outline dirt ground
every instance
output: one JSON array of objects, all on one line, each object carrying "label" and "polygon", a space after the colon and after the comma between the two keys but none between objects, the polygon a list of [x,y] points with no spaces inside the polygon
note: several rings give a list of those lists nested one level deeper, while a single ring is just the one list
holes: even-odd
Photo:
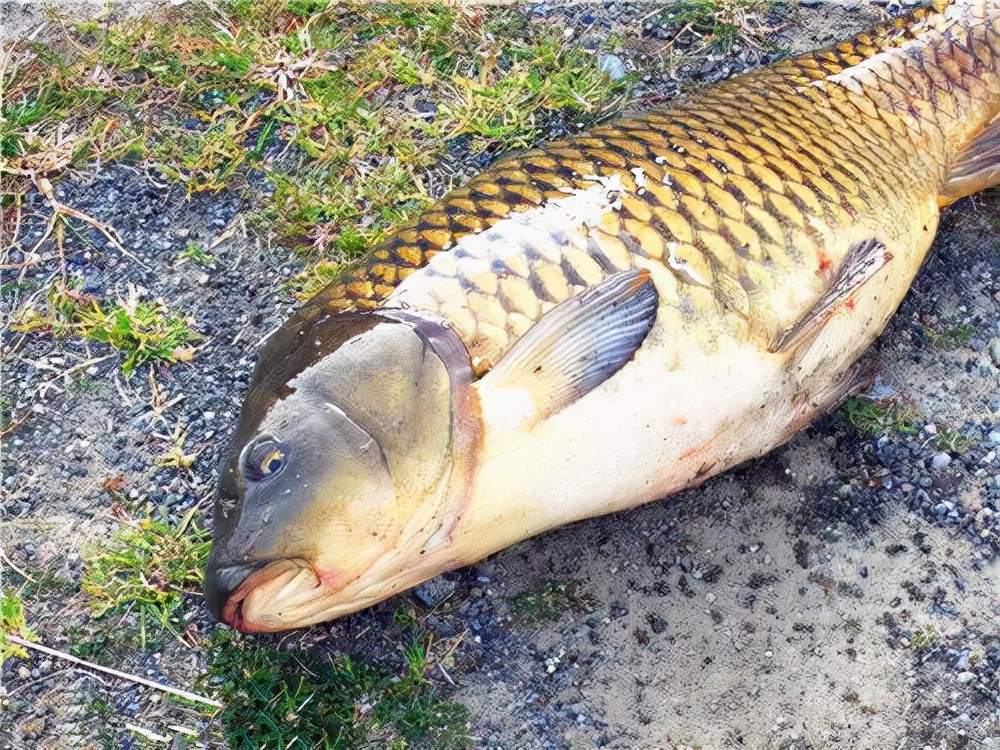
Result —
[{"label": "dirt ground", "polygon": [[[406,595],[439,639],[456,638],[455,665],[433,678],[440,689],[470,709],[472,747],[484,748],[913,749],[1000,750],[1000,205],[998,189],[950,208],[925,269],[869,357],[879,376],[871,396],[913,402],[921,416],[916,433],[860,437],[835,415],[823,420],[768,456],[688,491],[642,508],[573,525],[514,546],[474,567],[445,576],[431,608]],[[270,247],[240,221],[246,199],[226,192],[191,197],[140,166],[101,163],[57,182],[57,199],[115,227],[139,262],[121,254],[90,229],[67,238],[69,267],[92,289],[124,291],[128,283],[189,313],[205,338],[192,362],[127,380],[108,350],[79,340],[4,333],[3,393],[32,413],[3,446],[0,547],[16,566],[49,582],[25,600],[29,620],[44,643],[65,651],[95,633],[78,584],[86,546],[111,534],[122,523],[105,490],[109,477],[123,477],[126,494],[170,516],[208,505],[226,434],[234,427],[259,340],[295,307],[274,283],[299,267],[294,254]],[[172,738],[175,746],[226,748],[218,720],[141,688],[37,655],[5,664],[0,691],[0,748],[166,747],[128,730],[129,723]],[[358,615],[288,636],[255,638],[257,643],[374,655],[394,652],[390,602]],[[846,37],[885,16],[882,5],[849,1],[802,4],[782,33],[793,52]],[[190,688],[207,668],[208,650],[167,639],[153,649],[121,648],[106,660],[132,673]],[[177,425],[199,456],[193,474],[183,480],[153,462]],[[524,617],[517,596],[554,583],[569,592],[547,618]],[[47,207],[35,194],[19,243],[30,247],[42,234]],[[190,240],[216,246],[212,269],[175,261]],[[197,601],[184,621],[198,639],[217,627]],[[33,33],[27,10],[4,2],[4,19],[15,17],[19,34]],[[79,364],[84,380],[57,374]],[[950,446],[935,438],[945,433],[959,436]]]}]

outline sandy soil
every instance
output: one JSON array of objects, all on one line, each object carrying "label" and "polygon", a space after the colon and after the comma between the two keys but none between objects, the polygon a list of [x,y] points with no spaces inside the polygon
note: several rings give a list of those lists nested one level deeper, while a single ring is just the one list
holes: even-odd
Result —
[{"label": "sandy soil", "polygon": [[[828,418],[768,456],[689,491],[643,508],[574,525],[515,546],[474,567],[446,577],[452,596],[428,613],[427,623],[441,638],[465,632],[447,690],[472,710],[475,745],[484,748],[804,748],[1000,750],[1000,564],[997,557],[1000,502],[1000,339],[1000,190],[954,206],[915,288],[869,357],[880,374],[877,395],[913,399],[924,418],[919,435],[864,439]],[[152,414],[150,384],[144,378],[122,379],[113,360],[94,361],[86,388],[53,375],[52,369],[100,359],[107,351],[75,341],[31,337],[6,341],[5,392],[33,407],[32,417],[6,445],[0,501],[0,546],[21,568],[51,573],[53,589],[26,604],[43,641],[63,649],[90,620],[77,589],[82,549],[120,524],[102,487],[107,478],[122,475],[133,498],[175,515],[208,502],[224,436],[233,427],[259,339],[293,307],[272,281],[291,273],[297,262],[242,231],[243,201],[227,193],[189,198],[151,173],[123,165],[103,165],[60,181],[58,198],[116,227],[149,270],[119,255],[91,231],[70,238],[69,264],[94,290],[123,289],[128,281],[192,314],[207,339],[194,362],[155,373],[165,408]],[[4,666],[0,748],[137,747],[125,721],[162,731],[173,722],[199,731],[195,747],[224,747],[217,724],[128,684],[95,680],[38,657]],[[390,602],[366,613],[271,642],[357,652],[392,651]],[[790,48],[803,49],[852,34],[885,13],[870,3],[832,2],[801,9],[784,34]],[[205,668],[205,653],[170,642],[157,649],[114,656],[135,672],[189,686]],[[580,606],[541,624],[525,621],[510,600],[552,580],[573,583]],[[183,483],[152,464],[176,424],[188,429],[188,446],[200,452],[195,474]],[[224,235],[211,272],[174,261],[189,239],[210,244]],[[37,195],[21,242],[30,245],[39,235],[47,208]],[[964,449],[946,452],[935,446],[934,433],[960,432]],[[975,330],[967,340],[942,343],[941,333],[963,324]],[[214,626],[199,606],[190,621],[201,633]],[[112,718],[94,711],[97,699],[112,706]]]}]

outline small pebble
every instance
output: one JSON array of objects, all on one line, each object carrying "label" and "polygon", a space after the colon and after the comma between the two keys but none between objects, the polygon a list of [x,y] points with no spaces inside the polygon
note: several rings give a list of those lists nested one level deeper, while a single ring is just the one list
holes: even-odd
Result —
[{"label": "small pebble", "polygon": [[436,606],[446,600],[455,591],[457,584],[453,581],[438,577],[425,582],[414,588],[413,591],[414,596],[424,605],[430,607]]},{"label": "small pebble", "polygon": [[601,57],[599,64],[600,71],[605,73],[614,81],[624,78],[627,74],[627,70],[623,62],[618,56],[609,54]]},{"label": "small pebble", "polygon": [[976,679],[975,673],[967,671],[964,671],[959,673],[957,677],[957,681],[961,684],[965,684],[970,682]]},{"label": "small pebble", "polygon": [[931,463],[931,468],[937,470],[943,469],[949,466],[952,460],[949,454],[942,452],[934,456]]},{"label": "small pebble", "polygon": [[994,365],[1000,368],[1000,337],[995,337],[990,340],[987,346],[989,356]]}]

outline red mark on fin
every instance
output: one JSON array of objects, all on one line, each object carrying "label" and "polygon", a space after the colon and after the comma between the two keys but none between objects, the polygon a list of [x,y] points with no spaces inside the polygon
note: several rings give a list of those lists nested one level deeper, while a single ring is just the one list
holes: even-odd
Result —
[{"label": "red mark on fin", "polygon": [[819,262],[817,273],[817,275],[824,274],[832,270],[833,264],[831,260],[821,248],[817,253]]},{"label": "red mark on fin", "polygon": [[707,446],[703,445],[691,448],[685,451],[679,456],[679,460],[685,460],[690,458],[694,456],[701,451]]}]

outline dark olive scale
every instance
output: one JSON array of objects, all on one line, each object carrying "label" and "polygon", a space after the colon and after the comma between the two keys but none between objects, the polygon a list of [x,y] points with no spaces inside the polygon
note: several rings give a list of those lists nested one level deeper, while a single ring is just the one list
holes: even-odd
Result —
[{"label": "dark olive scale", "polygon": [[[796,310],[766,309],[769,291],[797,284],[817,285],[845,255],[848,245],[828,247],[831,237],[846,226],[878,226],[888,242],[912,242],[912,217],[924,209],[917,196],[933,194],[945,175],[947,130],[964,103],[985,95],[980,76],[1000,50],[996,32],[986,24],[974,35],[941,31],[937,45],[920,45],[918,52],[869,66],[871,57],[912,40],[946,22],[933,10],[923,9],[854,39],[741,76],[669,105],[502,160],[378,245],[363,263],[320,292],[304,309],[365,310],[380,306],[406,278],[467,235],[486,233],[504,218],[593,187],[595,177],[620,179],[624,189],[615,227],[593,231],[586,251],[605,275],[640,257],[661,261],[677,279],[676,300],[661,289],[665,304],[684,312],[684,320],[695,320],[699,310],[722,306],[779,318],[795,315]],[[468,279],[454,263],[434,272],[442,285],[427,294],[441,315],[464,318],[456,326],[472,353],[493,361],[523,330],[526,324],[550,307],[594,280],[585,258],[566,253],[554,269],[544,268],[543,249],[528,244],[522,249],[528,270],[509,268],[491,278]],[[461,312],[445,301],[454,294],[471,298]],[[535,295],[536,303],[525,297],[525,287]],[[450,273],[456,284],[443,284]]]}]

